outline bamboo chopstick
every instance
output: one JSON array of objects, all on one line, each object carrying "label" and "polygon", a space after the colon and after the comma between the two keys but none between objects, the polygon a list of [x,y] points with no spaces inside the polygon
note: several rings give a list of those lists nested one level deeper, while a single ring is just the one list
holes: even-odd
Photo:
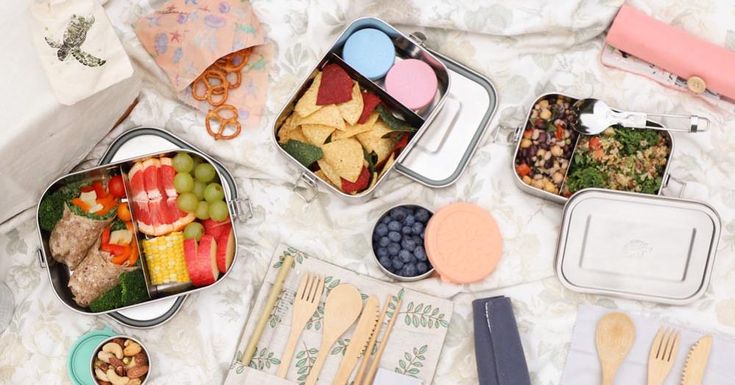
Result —
[{"label": "bamboo chopstick", "polygon": [[283,289],[285,281],[294,263],[294,259],[292,255],[286,255],[283,260],[277,276],[267,299],[263,310],[253,333],[249,341],[241,360],[242,363],[247,366],[251,361],[261,337],[269,319],[278,298]]}]

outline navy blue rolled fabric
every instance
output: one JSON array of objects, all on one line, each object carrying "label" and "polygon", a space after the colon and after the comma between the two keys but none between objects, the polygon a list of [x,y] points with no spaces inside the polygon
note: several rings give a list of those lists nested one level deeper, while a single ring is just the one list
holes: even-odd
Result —
[{"label": "navy blue rolled fabric", "polygon": [[531,385],[530,378],[519,334],[510,299],[502,296],[480,299],[473,301],[475,347],[479,385]]}]

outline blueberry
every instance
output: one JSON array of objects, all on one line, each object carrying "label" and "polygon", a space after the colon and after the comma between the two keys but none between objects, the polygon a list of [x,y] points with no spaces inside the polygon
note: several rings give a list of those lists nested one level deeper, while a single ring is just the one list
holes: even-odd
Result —
[{"label": "blueberry", "polygon": [[385,256],[380,258],[379,261],[381,265],[387,268],[392,266],[392,261],[389,257]]},{"label": "blueberry", "polygon": [[416,222],[412,227],[413,234],[418,235],[422,235],[424,231],[424,225],[420,222]]},{"label": "blueberry", "polygon": [[402,240],[401,244],[402,248],[410,252],[413,252],[416,246],[416,244],[414,240],[407,237]]},{"label": "blueberry", "polygon": [[389,255],[388,251],[386,248],[382,247],[378,248],[377,247],[376,254],[379,259],[387,258]]},{"label": "blueberry", "polygon": [[427,259],[427,257],[423,246],[418,246],[414,249],[413,253],[417,260],[422,261],[426,261]]},{"label": "blueberry", "polygon": [[403,275],[407,277],[412,277],[418,275],[417,272],[418,270],[416,265],[412,264],[408,264],[404,266],[402,270]]},{"label": "blueberry", "polygon": [[390,243],[387,247],[387,249],[388,255],[393,257],[397,256],[400,250],[400,245],[397,243]]},{"label": "blueberry", "polygon": [[389,215],[385,215],[380,219],[380,223],[383,224],[387,225],[391,220],[391,217]]},{"label": "blueberry", "polygon": [[406,226],[405,226],[401,229],[401,233],[407,235],[409,235],[413,233],[413,231],[412,227]]},{"label": "blueberry", "polygon": [[416,220],[414,215],[408,215],[403,222],[405,224],[403,225],[412,226],[415,222]]},{"label": "blueberry", "polygon": [[416,212],[415,217],[417,221],[422,222],[425,224],[429,219],[431,215],[429,211],[425,209],[421,208],[420,208],[416,210]]},{"label": "blueberry", "polygon": [[424,244],[423,234],[420,236],[415,234],[413,239],[417,246],[421,245],[425,245]]},{"label": "blueberry", "polygon": [[387,247],[390,242],[390,240],[388,237],[384,236],[380,238],[378,244],[382,247]]},{"label": "blueberry", "polygon": [[402,237],[401,238],[401,234],[395,231],[392,231],[388,233],[388,237],[391,241],[396,242],[400,242]]},{"label": "blueberry", "polygon": [[395,220],[392,220],[388,223],[387,230],[394,231],[400,231],[401,227],[401,223]]},{"label": "blueberry", "polygon": [[398,256],[404,264],[405,263],[409,263],[411,260],[413,256],[412,253],[405,249],[400,251]]},{"label": "blueberry", "polygon": [[392,266],[394,270],[399,271],[404,265],[404,263],[399,259],[394,259],[392,262]]},{"label": "blueberry", "polygon": [[382,237],[387,235],[389,228],[385,224],[381,223],[376,226],[375,233]]},{"label": "blueberry", "polygon": [[406,209],[402,207],[398,207],[391,210],[390,213],[391,218],[398,221],[402,221],[406,218],[407,214]]},{"label": "blueberry", "polygon": [[429,269],[427,264],[422,262],[420,262],[416,264],[416,268],[419,275],[422,274],[426,273],[428,270]]}]

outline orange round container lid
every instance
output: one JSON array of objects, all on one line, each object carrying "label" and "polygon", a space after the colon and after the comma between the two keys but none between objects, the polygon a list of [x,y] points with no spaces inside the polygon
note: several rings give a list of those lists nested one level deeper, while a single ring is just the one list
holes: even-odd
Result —
[{"label": "orange round container lid", "polygon": [[425,248],[430,262],[443,280],[459,284],[476,282],[482,280],[494,271],[502,253],[502,238],[497,224],[493,217],[485,210],[476,205],[468,203],[455,203],[441,209],[434,214],[428,223],[425,235]]}]

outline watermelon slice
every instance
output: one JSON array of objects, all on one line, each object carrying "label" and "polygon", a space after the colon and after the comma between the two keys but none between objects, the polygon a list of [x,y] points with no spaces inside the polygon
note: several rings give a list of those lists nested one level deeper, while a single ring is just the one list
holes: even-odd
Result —
[{"label": "watermelon slice", "polygon": [[132,195],[132,208],[139,230],[145,234],[156,236],[163,235],[183,229],[186,225],[195,220],[194,214],[180,211],[176,203],[177,193],[173,184],[173,180],[176,173],[173,167],[171,158],[151,158],[141,162],[136,162],[128,173]]},{"label": "watermelon slice", "polygon": [[217,241],[210,235],[203,235],[201,239],[198,243],[195,239],[186,239],[184,242],[184,254],[187,268],[192,284],[197,287],[209,285],[215,282],[219,276],[219,272],[216,260],[217,248]]}]

